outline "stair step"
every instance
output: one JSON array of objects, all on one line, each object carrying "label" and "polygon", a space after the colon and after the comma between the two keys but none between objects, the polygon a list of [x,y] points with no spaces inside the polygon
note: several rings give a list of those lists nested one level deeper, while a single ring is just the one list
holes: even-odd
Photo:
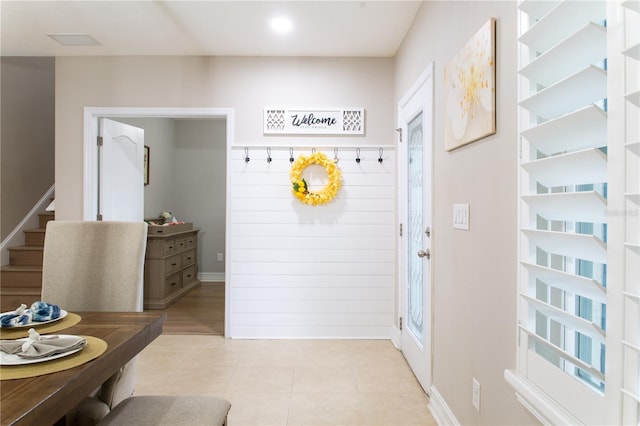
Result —
[{"label": "stair step", "polygon": [[44,229],[46,228],[46,223],[55,219],[55,212],[43,212],[45,213],[40,213],[38,214],[39,220],[39,228]]},{"label": "stair step", "polygon": [[25,246],[43,246],[44,242],[45,234],[46,230],[41,228],[35,228],[33,229],[27,229],[23,231],[25,238]]},{"label": "stair step", "polygon": [[22,265],[23,266],[33,266],[42,265],[43,261],[43,246],[19,246],[15,247],[8,248],[9,254],[9,264],[16,266]]},{"label": "stair step", "polygon": [[33,302],[41,300],[41,288],[13,288],[9,287],[5,289],[4,285],[0,290],[0,310],[3,312],[12,311],[19,307],[22,303],[30,306]]},{"label": "stair step", "polygon": [[2,292],[6,288],[36,288],[40,289],[42,285],[42,266],[22,266],[6,265],[2,267],[0,272],[2,284]]}]

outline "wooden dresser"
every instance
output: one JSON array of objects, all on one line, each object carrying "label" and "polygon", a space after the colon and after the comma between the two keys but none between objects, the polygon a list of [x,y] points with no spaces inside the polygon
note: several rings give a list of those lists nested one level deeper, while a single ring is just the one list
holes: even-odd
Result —
[{"label": "wooden dresser", "polygon": [[165,309],[192,289],[197,287],[201,284],[197,277],[197,236],[199,229],[180,230],[181,228],[158,230],[165,233],[152,233],[151,228],[147,238],[147,245],[145,261],[144,282],[144,309]]}]

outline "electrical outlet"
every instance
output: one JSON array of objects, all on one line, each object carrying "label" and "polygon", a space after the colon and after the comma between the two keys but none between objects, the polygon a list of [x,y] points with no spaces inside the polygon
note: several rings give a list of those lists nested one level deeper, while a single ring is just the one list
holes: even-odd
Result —
[{"label": "electrical outlet", "polygon": [[477,379],[473,378],[472,393],[472,403],[475,408],[479,413],[480,410],[480,384],[477,380]]},{"label": "electrical outlet", "polygon": [[223,261],[223,253],[218,253],[217,256],[217,260],[219,261]]}]

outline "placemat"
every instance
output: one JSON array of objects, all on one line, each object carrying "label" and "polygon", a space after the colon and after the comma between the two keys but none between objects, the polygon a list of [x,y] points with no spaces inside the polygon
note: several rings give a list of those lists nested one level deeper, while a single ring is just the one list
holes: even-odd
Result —
[{"label": "placemat", "polygon": [[91,336],[83,336],[87,341],[87,345],[80,351],[69,356],[39,363],[24,365],[12,365],[0,366],[0,380],[7,380],[29,378],[57,372],[76,367],[97,358],[105,352],[108,346],[104,340]]},{"label": "placemat", "polygon": [[[75,325],[81,321],[81,317],[77,314],[68,312],[66,317],[58,321],[40,325],[34,322],[33,327],[39,334],[46,334],[58,332]],[[0,328],[0,339],[14,339],[28,337],[28,331],[30,327],[21,327],[19,328]]]}]

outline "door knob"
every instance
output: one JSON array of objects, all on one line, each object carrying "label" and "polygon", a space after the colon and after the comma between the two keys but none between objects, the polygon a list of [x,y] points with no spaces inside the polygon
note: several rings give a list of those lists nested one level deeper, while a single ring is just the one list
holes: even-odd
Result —
[{"label": "door knob", "polygon": [[424,250],[420,250],[418,251],[418,255],[420,258],[424,258],[425,257],[428,259],[430,259],[430,250],[428,249]]}]

